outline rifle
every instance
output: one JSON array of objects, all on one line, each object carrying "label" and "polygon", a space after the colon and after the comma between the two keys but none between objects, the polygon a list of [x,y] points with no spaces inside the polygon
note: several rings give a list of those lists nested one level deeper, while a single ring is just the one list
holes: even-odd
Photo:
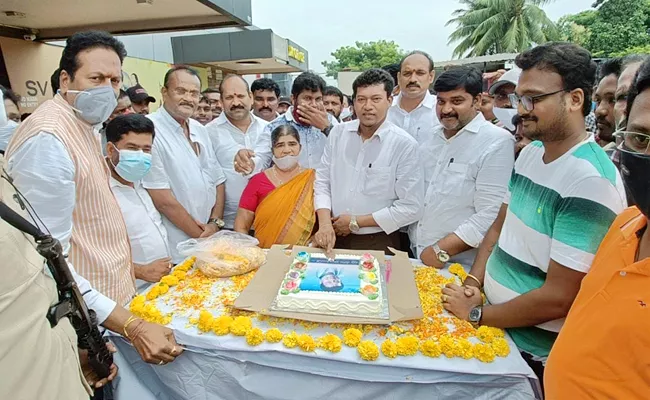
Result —
[{"label": "rifle", "polygon": [[37,244],[36,250],[46,261],[48,267],[56,283],[59,298],[59,302],[50,307],[47,314],[47,318],[50,323],[51,327],[55,327],[62,318],[68,317],[78,336],[78,347],[87,351],[90,366],[101,380],[109,376],[113,358],[98,328],[97,319],[94,310],[89,310],[71,273],[63,254],[62,247],[59,241],[48,234],[41,232],[39,228],[30,223],[0,200],[0,218],[15,228],[33,237]]}]

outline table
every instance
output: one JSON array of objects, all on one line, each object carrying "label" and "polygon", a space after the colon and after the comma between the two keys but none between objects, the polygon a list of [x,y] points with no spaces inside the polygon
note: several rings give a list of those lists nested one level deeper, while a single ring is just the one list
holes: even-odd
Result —
[{"label": "table", "polygon": [[[120,379],[115,383],[116,399],[160,400],[188,400],[193,399],[236,400],[351,399],[365,400],[390,399],[450,398],[461,399],[530,399],[541,398],[538,380],[517,351],[516,347],[508,336],[511,351],[507,358],[498,358],[492,363],[482,363],[474,359],[427,358],[420,354],[410,357],[400,357],[390,360],[381,358],[373,363],[360,360],[354,348],[343,347],[340,353],[332,354],[318,349],[315,353],[305,353],[297,349],[288,349],[279,344],[264,343],[256,347],[248,346],[242,337],[202,334],[184,318],[174,318],[170,326],[175,332],[178,341],[186,347],[186,352],[173,363],[162,366],[154,366],[144,363],[129,343],[121,338],[114,339],[118,352],[115,358],[120,370]],[[338,333],[326,328],[317,328],[309,333],[317,337],[327,332]],[[266,329],[265,322],[258,323],[262,329]],[[288,327],[280,327],[284,332]]]}]

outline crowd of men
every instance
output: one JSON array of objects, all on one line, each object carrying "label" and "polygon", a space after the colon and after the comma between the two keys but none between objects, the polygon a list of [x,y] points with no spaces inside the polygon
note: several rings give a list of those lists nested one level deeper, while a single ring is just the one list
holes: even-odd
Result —
[{"label": "crowd of men", "polygon": [[[130,316],[124,308],[139,287],[158,280],[183,259],[176,246],[187,239],[208,237],[233,226],[242,194],[250,177],[272,165],[271,131],[288,124],[297,130],[302,148],[297,160],[302,168],[316,170],[314,202],[318,220],[312,244],[325,249],[402,249],[429,267],[442,268],[449,262],[459,262],[472,270],[462,286],[448,285],[441,295],[444,307],[462,320],[507,329],[525,360],[543,383],[549,398],[646,398],[650,388],[646,354],[649,326],[650,234],[644,229],[650,212],[649,155],[650,62],[643,55],[609,60],[597,67],[589,53],[575,44],[559,43],[540,45],[517,56],[515,69],[485,75],[474,67],[451,67],[436,78],[433,59],[424,52],[414,50],[393,66],[365,71],[354,82],[351,98],[309,71],[294,80],[290,97],[282,97],[278,83],[264,77],[250,84],[238,75],[225,75],[218,88],[201,89],[204,83],[192,68],[178,65],[162,77],[161,106],[152,113],[149,106],[157,101],[140,85],[122,90],[121,65],[126,53],[122,43],[105,32],[81,32],[69,38],[55,76],[56,94],[21,123],[15,94],[3,88],[5,114],[10,122],[0,129],[5,174],[0,199],[18,209],[11,199],[18,190],[37,214],[39,227],[61,241],[90,306],[104,326],[131,339],[146,362],[169,363],[182,352],[171,331]],[[59,363],[64,342],[55,342],[47,349],[33,347],[35,325],[7,331],[12,323],[0,307],[0,348],[9,353],[0,363],[18,381],[0,392],[28,399],[34,388],[19,379],[37,358]],[[0,255],[14,257],[0,269],[9,277],[9,269],[25,264],[24,256],[8,250],[18,235],[2,224]],[[1,286],[16,299],[29,294],[35,304],[48,302],[47,294],[20,289],[18,276]],[[76,362],[45,374],[42,379],[70,381]],[[63,398],[83,398],[83,385],[59,389]],[[49,351],[53,357],[31,356],[10,349],[14,346],[24,352]],[[42,310],[22,310],[16,314],[37,316]],[[96,388],[107,382],[89,379]]]}]

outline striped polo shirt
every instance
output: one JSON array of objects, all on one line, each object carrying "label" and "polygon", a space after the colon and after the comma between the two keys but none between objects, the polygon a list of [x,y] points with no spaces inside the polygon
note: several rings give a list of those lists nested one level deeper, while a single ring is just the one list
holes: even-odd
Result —
[{"label": "striped polo shirt", "polygon": [[[544,285],[550,260],[577,271],[587,273],[600,243],[617,215],[626,207],[625,191],[619,173],[606,154],[593,139],[589,138],[575,146],[559,158],[548,164],[543,163],[544,148],[542,142],[533,142],[522,151],[516,163],[504,202],[508,204],[507,213],[498,242],[486,264],[485,293],[490,304],[500,304]],[[507,329],[520,350],[527,352],[543,360],[547,357],[564,320],[559,319],[532,327]]]}]

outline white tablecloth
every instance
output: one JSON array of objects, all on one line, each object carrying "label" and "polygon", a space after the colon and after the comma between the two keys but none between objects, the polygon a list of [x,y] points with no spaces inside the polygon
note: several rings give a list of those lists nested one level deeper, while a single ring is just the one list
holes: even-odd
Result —
[{"label": "white tablecloth", "polygon": [[[248,346],[242,337],[202,334],[184,318],[175,317],[171,325],[178,341],[186,347],[186,352],[173,363],[163,366],[153,366],[143,363],[133,348],[121,338],[114,339],[119,352],[116,356],[121,378],[116,382],[116,400],[181,399],[239,400],[276,399],[280,400],[305,399],[413,399],[428,398],[481,399],[539,399],[539,384],[534,374],[519,354],[509,337],[511,352],[507,358],[497,358],[493,363],[482,363],[475,359],[466,360],[458,358],[429,358],[420,354],[410,357],[398,357],[389,361],[383,357],[374,362],[366,362],[360,359],[355,349],[344,346],[340,353],[332,354],[319,349],[312,353],[305,353],[297,349],[289,349],[280,344],[265,343],[255,347]],[[327,332],[341,333],[331,329],[317,328],[308,332],[315,338]],[[255,321],[264,330],[268,328],[266,324]]]}]

